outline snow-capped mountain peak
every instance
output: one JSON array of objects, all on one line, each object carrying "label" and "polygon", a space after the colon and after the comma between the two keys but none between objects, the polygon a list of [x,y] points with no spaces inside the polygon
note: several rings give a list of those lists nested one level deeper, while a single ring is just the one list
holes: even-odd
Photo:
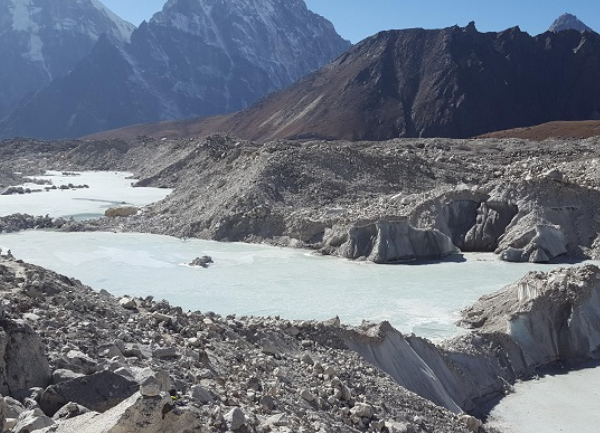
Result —
[{"label": "snow-capped mountain peak", "polygon": [[0,0],[0,56],[3,60],[0,64],[0,88],[4,89],[0,96],[0,119],[24,97],[37,91],[54,79],[65,75],[84,57],[90,53],[93,46],[103,33],[115,44],[122,45],[128,42],[134,29],[133,25],[121,19],[97,0]]},{"label": "snow-capped mountain peak", "polygon": [[574,15],[567,13],[565,13],[555,20],[553,24],[550,26],[549,31],[555,33],[560,31],[569,30],[576,30],[580,32],[589,31],[593,32],[594,30],[589,27]]}]

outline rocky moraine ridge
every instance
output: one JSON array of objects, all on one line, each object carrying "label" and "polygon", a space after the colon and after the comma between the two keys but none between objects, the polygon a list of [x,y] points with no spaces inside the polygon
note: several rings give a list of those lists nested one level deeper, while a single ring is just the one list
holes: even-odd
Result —
[{"label": "rocky moraine ridge", "polygon": [[[217,135],[202,139],[173,141],[142,138],[131,141],[74,141],[55,143],[16,140],[3,142],[0,153],[6,168],[15,171],[53,169],[133,170],[141,180],[138,185],[174,188],[174,192],[165,199],[128,218],[108,218],[80,223],[57,221],[64,230],[124,230],[228,241],[265,242],[280,245],[309,248],[327,254],[386,263],[415,259],[435,259],[457,252],[496,252],[503,260],[537,262],[598,257],[600,246],[598,239],[600,206],[600,162],[596,138],[581,140],[547,140],[541,143],[518,140],[495,140],[401,139],[384,142],[275,141],[263,143],[249,142]],[[19,222],[13,217],[8,229],[19,229]],[[30,217],[23,228],[35,226]]]}]

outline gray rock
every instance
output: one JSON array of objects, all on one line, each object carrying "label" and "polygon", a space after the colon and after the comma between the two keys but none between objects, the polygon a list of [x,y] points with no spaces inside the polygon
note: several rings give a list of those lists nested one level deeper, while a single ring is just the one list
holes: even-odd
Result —
[{"label": "gray rock", "polygon": [[52,374],[52,383],[55,384],[61,383],[69,380],[79,378],[85,376],[85,375],[81,373],[77,373],[67,369],[56,369]]},{"label": "gray rock", "polygon": [[46,388],[42,394],[40,401],[40,406],[45,413],[50,416],[54,415],[61,407],[70,402],[74,402],[97,412],[103,412],[118,404],[132,395],[138,390],[138,384],[109,371],[104,371],[92,375],[69,380]]},{"label": "gray rock", "polygon": [[160,395],[161,391],[161,387],[158,381],[154,376],[150,376],[145,379],[140,385],[140,394],[145,397],[156,397]]},{"label": "gray rock", "polygon": [[64,406],[57,411],[52,418],[55,421],[63,420],[71,418],[85,414],[91,411],[85,407],[73,402],[69,402]]},{"label": "gray rock", "polygon": [[166,347],[164,348],[159,348],[152,351],[152,354],[153,358],[162,359],[175,358],[180,356],[180,354],[177,348],[173,347]]},{"label": "gray rock", "polygon": [[0,394],[9,395],[19,390],[35,387],[46,387],[50,382],[51,374],[45,348],[37,334],[27,325],[10,320],[0,320]]},{"label": "gray rock", "polygon": [[214,263],[213,259],[209,256],[203,256],[195,258],[191,263],[190,261],[189,266],[196,267],[208,268],[210,265]]},{"label": "gray rock", "polygon": [[199,385],[194,385],[191,389],[191,397],[196,401],[202,404],[207,404],[211,403],[215,400],[215,396],[211,392],[205,388]]},{"label": "gray rock", "polygon": [[12,430],[15,433],[28,433],[47,427],[54,425],[55,423],[52,419],[45,415],[42,411],[38,409],[34,409],[23,413],[18,417],[17,423]]},{"label": "gray rock", "polygon": [[240,408],[236,407],[231,410],[226,414],[224,415],[224,419],[227,424],[227,426],[230,430],[235,431],[239,430],[246,422],[246,418],[244,412]]},{"label": "gray rock", "polygon": [[304,389],[300,391],[300,397],[304,400],[310,403],[311,403],[315,400],[315,396],[307,389]]}]

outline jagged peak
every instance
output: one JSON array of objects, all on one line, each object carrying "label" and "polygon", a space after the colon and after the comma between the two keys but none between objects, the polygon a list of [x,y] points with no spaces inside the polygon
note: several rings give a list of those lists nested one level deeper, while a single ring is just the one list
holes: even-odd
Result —
[{"label": "jagged peak", "polygon": [[[98,23],[103,21],[112,23],[111,33],[119,40],[127,42],[136,27],[118,16],[98,0],[75,0],[56,2],[49,2],[45,0],[7,0],[5,4],[0,6],[0,13],[5,13],[8,19],[3,19],[0,26],[0,31],[22,31],[37,35],[41,30],[51,28],[58,30],[73,30],[77,33],[87,33],[95,39],[99,38],[102,28],[98,28]],[[85,25],[85,16],[91,16],[92,25]]]},{"label": "jagged peak", "polygon": [[569,13],[565,13],[556,19],[552,25],[550,26],[549,31],[554,33],[566,30],[576,30],[582,32],[588,31],[593,32],[595,31],[589,27],[578,18],[574,15]]}]

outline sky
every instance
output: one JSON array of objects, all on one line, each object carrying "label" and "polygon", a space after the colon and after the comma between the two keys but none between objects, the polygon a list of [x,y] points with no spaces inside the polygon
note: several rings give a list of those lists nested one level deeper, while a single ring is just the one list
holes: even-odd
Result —
[{"label": "sky", "polygon": [[[482,32],[503,30],[518,25],[522,30],[534,35],[544,32],[558,16],[566,12],[574,14],[590,27],[600,32],[600,0],[510,0],[496,1],[474,0],[305,0],[308,8],[330,20],[340,35],[354,43],[383,30],[419,27],[429,29],[446,27],[454,25],[466,26],[470,21],[475,21],[477,29]],[[108,7],[123,18],[137,26],[144,20],[149,20],[153,14],[161,10],[166,0],[100,0]]]}]

